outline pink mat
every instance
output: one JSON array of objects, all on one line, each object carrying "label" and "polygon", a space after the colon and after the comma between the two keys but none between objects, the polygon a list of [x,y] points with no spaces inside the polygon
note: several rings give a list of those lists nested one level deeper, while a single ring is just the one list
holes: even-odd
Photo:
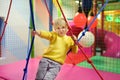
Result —
[{"label": "pink mat", "polygon": [[[2,77],[6,78],[8,80],[22,80],[23,75],[24,71],[23,70],[25,67],[26,61],[24,60],[22,61],[17,62],[10,64],[4,65],[0,65],[0,77]],[[34,79],[35,77],[38,66],[39,60],[41,59],[36,58],[34,59],[30,59],[29,63],[28,68],[27,80],[36,80]],[[0,79],[1,80],[1,78]]]},{"label": "pink mat", "polygon": [[[64,64],[62,67],[62,68],[56,79],[57,80],[100,80],[99,76],[96,73],[93,69],[90,69],[77,66],[73,66],[70,64]],[[7,79],[8,80],[22,80],[23,75],[24,71],[23,70],[25,66],[26,62],[25,60],[21,61],[15,63],[4,65],[0,65],[0,77],[3,77]],[[36,72],[38,67],[39,59],[40,58],[36,58],[34,59],[30,59],[29,64],[28,72],[27,76],[27,80],[35,80]],[[113,73],[100,71],[100,74],[103,76],[104,80],[120,80],[120,74],[115,74]],[[1,78],[0,79],[1,80]]]},{"label": "pink mat", "polygon": [[[85,68],[77,66],[75,66],[68,64],[64,64],[62,67],[62,68],[59,74],[56,79],[57,80],[101,80],[94,70],[92,69]],[[101,75],[102,75],[104,80],[120,80],[120,74],[116,74],[108,72],[100,71],[99,71]]]}]

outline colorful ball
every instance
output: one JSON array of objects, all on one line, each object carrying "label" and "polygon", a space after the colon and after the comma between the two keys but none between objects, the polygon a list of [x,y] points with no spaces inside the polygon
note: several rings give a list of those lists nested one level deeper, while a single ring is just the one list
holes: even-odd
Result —
[{"label": "colorful ball", "polygon": [[[88,31],[86,33],[84,30],[81,32],[79,33],[78,38],[78,39],[82,36],[82,37],[81,40],[80,38],[79,44],[84,47],[89,47],[93,45],[95,40],[94,34],[92,32]],[[83,33],[84,31],[85,33],[85,35],[83,36],[82,35]]]},{"label": "colorful ball", "polygon": [[84,13],[76,13],[75,18],[74,16],[73,22],[74,22],[76,27],[80,27],[84,28],[85,24],[86,26],[87,19]]}]

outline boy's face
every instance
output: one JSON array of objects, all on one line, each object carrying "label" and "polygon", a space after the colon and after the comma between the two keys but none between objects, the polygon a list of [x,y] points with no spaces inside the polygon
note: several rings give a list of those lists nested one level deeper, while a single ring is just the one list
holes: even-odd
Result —
[{"label": "boy's face", "polygon": [[55,28],[55,32],[60,36],[62,36],[66,35],[66,34],[68,30],[69,29],[65,26],[59,26]]}]

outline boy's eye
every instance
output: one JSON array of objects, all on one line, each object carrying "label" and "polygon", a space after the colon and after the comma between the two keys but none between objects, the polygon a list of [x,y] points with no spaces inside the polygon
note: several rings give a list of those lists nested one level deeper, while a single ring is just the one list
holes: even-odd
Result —
[{"label": "boy's eye", "polygon": [[59,27],[56,29],[61,29]]},{"label": "boy's eye", "polygon": [[65,26],[61,26],[63,27],[59,27],[55,28],[59,30],[60,29],[65,29]]},{"label": "boy's eye", "polygon": [[62,29],[66,27],[62,26]]}]

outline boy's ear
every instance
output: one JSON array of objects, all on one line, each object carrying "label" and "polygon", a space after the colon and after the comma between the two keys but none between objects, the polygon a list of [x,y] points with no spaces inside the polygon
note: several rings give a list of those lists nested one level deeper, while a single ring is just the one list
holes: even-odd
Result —
[{"label": "boy's ear", "polygon": [[67,32],[69,30],[67,27]]}]

